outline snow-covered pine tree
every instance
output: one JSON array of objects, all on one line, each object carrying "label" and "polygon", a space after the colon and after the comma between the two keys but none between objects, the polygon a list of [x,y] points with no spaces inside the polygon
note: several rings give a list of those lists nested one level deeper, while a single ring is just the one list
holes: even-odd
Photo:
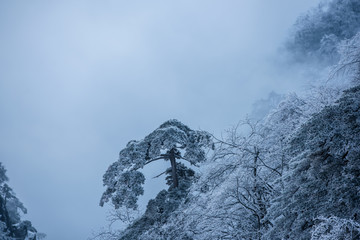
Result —
[{"label": "snow-covered pine tree", "polygon": [[30,221],[22,221],[20,215],[20,211],[26,214],[27,210],[24,206],[22,202],[17,198],[14,192],[11,188],[7,183],[9,179],[6,174],[6,170],[0,161],[0,239],[5,240],[13,240],[18,239],[25,240],[23,239],[31,240],[35,240],[39,236],[44,234],[38,234],[36,229],[32,225]]},{"label": "snow-covered pine tree", "polygon": [[164,223],[172,212],[178,207],[182,200],[187,194],[188,189],[194,179],[195,172],[178,161],[180,159],[189,162],[192,166],[205,161],[206,157],[206,150],[213,148],[213,144],[211,135],[204,131],[193,130],[188,127],[177,120],[169,120],[164,123],[158,128],[148,135],[143,140],[137,141],[130,141],[124,149],[119,153],[119,160],[112,164],[104,175],[104,184],[107,188],[101,199],[100,204],[102,206],[109,201],[117,208],[124,207],[132,209],[137,209],[137,201],[139,196],[143,194],[144,190],[142,185],[146,179],[140,170],[152,162],[160,160],[170,161],[170,168],[160,171],[159,175],[164,174],[168,175],[166,179],[170,189],[159,192],[155,199],[149,201],[147,208],[143,216],[136,220],[118,236],[121,239],[136,239],[144,231],[157,224]]},{"label": "snow-covered pine tree", "polygon": [[211,135],[204,131],[200,131],[192,130],[187,126],[176,120],[168,120],[142,140],[138,141],[130,141],[124,149],[119,153],[119,160],[112,164],[106,172],[103,178],[104,184],[107,188],[101,199],[100,204],[102,206],[111,199],[112,202],[116,208],[124,205],[130,208],[137,208],[136,203],[139,195],[143,194],[143,190],[142,185],[145,180],[145,176],[138,170],[153,162],[159,160],[163,160],[170,161],[171,167],[172,187],[175,188],[179,187],[176,159],[183,159],[194,165],[201,162],[205,161],[205,149],[213,146],[212,145]]}]

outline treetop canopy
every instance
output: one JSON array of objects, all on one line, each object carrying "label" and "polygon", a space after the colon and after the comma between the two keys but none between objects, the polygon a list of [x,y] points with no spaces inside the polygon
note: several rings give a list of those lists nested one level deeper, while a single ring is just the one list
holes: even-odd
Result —
[{"label": "treetop canopy", "polygon": [[[149,163],[161,159],[166,160],[170,159],[169,154],[178,159],[183,159],[189,162],[193,165],[197,163],[205,161],[206,156],[205,149],[209,148],[213,148],[213,142],[210,134],[204,131],[193,130],[179,121],[173,119],[165,122],[142,140],[138,141],[135,140],[129,141],[125,148],[119,152],[119,159],[110,166],[103,177],[104,186],[107,186],[107,190],[104,193],[100,202],[101,206],[111,198],[116,208],[124,205],[132,208],[136,208],[136,201],[138,196],[143,194],[143,189],[141,185],[144,183],[145,179],[142,173],[137,170],[142,168]],[[125,202],[129,200],[131,202]]]}]

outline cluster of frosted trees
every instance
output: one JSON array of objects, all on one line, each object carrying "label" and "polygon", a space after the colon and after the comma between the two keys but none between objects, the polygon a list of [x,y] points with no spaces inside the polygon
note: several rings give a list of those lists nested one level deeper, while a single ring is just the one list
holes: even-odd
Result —
[{"label": "cluster of frosted trees", "polygon": [[[355,86],[345,91],[331,105],[317,106],[321,111],[314,111],[313,105],[321,101],[310,102],[295,95],[289,95],[267,118],[264,122],[253,123],[248,121],[242,123],[229,131],[226,139],[215,139],[216,149],[212,157],[203,167],[203,174],[192,186],[185,200],[171,215],[165,223],[158,224],[146,231],[139,239],[360,239],[360,199],[359,193],[360,185],[360,86]],[[239,134],[244,125],[246,134]],[[324,92],[319,97],[323,98]]]},{"label": "cluster of frosted trees", "polygon": [[295,25],[293,33],[287,43],[287,47],[298,60],[307,61],[310,59],[317,61],[323,61],[333,63],[337,62],[339,58],[337,47],[344,39],[350,39],[358,33],[360,24],[360,2],[357,0],[328,0],[320,2],[322,3],[317,7],[313,9],[303,16],[299,17]]},{"label": "cluster of frosted trees", "polygon": [[[202,164],[200,177],[196,177],[193,171],[179,164],[177,169],[178,187],[174,187],[172,167],[165,171],[169,176],[169,190],[160,192],[154,200],[150,201],[144,215],[132,222],[126,230],[119,233],[116,238],[125,239],[130,237],[134,239],[311,239],[357,239],[359,235],[360,197],[358,193],[360,186],[360,97],[360,86],[355,86],[334,98],[334,91],[321,91],[318,96],[306,100],[294,94],[290,94],[261,122],[244,121],[228,131],[227,137],[223,139],[212,138],[216,148],[212,156]],[[164,153],[159,150],[148,158],[148,142],[142,151],[145,157],[140,166],[144,166],[154,159],[167,159],[168,152],[175,147],[183,149],[191,143],[183,130],[179,130],[178,126],[185,126],[177,121],[169,121],[165,130],[162,126],[157,131],[171,132],[173,145],[159,140],[159,149],[166,145]],[[104,198],[125,203],[123,197],[130,196],[130,200],[137,199],[123,191],[124,185],[130,192],[135,185],[120,183],[123,175],[137,168],[136,164],[129,164],[126,171],[110,168],[104,179],[109,175],[112,182],[107,185],[120,188],[104,192],[111,195]],[[193,149],[201,150],[195,155],[189,156],[187,160],[194,163],[203,162],[205,157],[202,147],[208,147],[212,144],[207,133],[201,132],[201,137],[194,138],[202,142]],[[180,149],[176,159],[183,158]],[[126,155],[136,160],[139,155]],[[129,144],[143,144],[143,141]],[[138,176],[133,179],[144,179]],[[158,134],[155,139],[161,139]],[[116,178],[111,174],[118,174]]]},{"label": "cluster of frosted trees", "polygon": [[[358,193],[360,186],[360,102],[360,86],[355,86],[345,91],[331,105],[323,106],[320,112],[313,111],[313,104],[319,104],[319,101],[309,102],[293,94],[280,103],[279,107],[270,113],[265,121],[259,122],[244,121],[234,128],[228,131],[228,136],[224,139],[213,138],[216,148],[210,159],[203,164],[201,177],[196,177],[193,171],[178,164],[178,184],[186,187],[174,187],[171,168],[166,172],[169,176],[169,190],[160,192],[156,198],[150,201],[144,215],[130,224],[128,228],[117,235],[117,239],[214,239],[355,239],[359,238],[360,197]],[[113,197],[125,197],[123,182],[118,190],[112,190]],[[114,174],[118,174],[117,180],[128,171],[113,171],[109,169]],[[206,147],[210,142],[206,136]],[[133,185],[126,187],[131,191]]]},{"label": "cluster of frosted trees", "polygon": [[[105,239],[289,239],[360,239],[360,73],[360,37],[359,33],[360,13],[360,3],[355,0],[338,1],[334,0],[320,6],[299,19],[293,37],[288,46],[297,57],[300,51],[308,56],[314,55],[326,58],[331,62],[337,61],[327,81],[314,87],[303,95],[289,94],[262,119],[257,121],[246,119],[228,131],[224,138],[217,138],[203,131],[196,131],[175,120],[168,121],[140,141],[131,141],[120,153],[119,160],[110,166],[104,177],[105,190],[100,205],[110,201],[121,213],[119,219],[128,219],[128,227],[122,231],[101,233],[99,237]],[[169,161],[170,168],[159,174],[167,174],[168,189],[160,192],[155,199],[150,201],[144,214],[136,218],[129,217],[137,207],[137,197],[143,193],[142,184],[146,181],[140,170],[158,160]],[[197,172],[182,163],[178,160],[187,161],[191,165],[199,165],[201,170]]]}]

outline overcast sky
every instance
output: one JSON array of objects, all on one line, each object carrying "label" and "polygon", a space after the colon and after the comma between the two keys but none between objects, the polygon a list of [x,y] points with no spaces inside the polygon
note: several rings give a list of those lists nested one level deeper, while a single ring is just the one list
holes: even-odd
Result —
[{"label": "overcast sky", "polygon": [[49,240],[81,240],[91,236],[91,232],[105,225],[106,209],[97,206],[103,190],[102,177],[108,166],[117,159],[118,153],[129,140],[142,138],[168,119],[175,118],[195,129],[201,129],[216,134],[236,123],[250,112],[252,103],[273,90],[280,93],[295,90],[299,85],[294,74],[281,71],[272,64],[277,58],[277,51],[286,37],[297,16],[319,2],[311,0],[237,0],[129,1],[0,1],[0,160],[8,170],[11,185],[18,196],[28,209],[27,216],[38,230],[47,234]]}]

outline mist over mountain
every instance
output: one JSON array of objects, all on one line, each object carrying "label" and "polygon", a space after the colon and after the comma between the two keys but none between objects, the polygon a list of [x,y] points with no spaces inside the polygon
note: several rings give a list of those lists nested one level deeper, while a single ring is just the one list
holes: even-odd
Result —
[{"label": "mist over mountain", "polygon": [[[253,113],[247,118],[228,130],[223,137],[212,136],[214,149],[206,155],[206,160],[193,170],[180,165],[177,174],[184,177],[178,179],[187,187],[177,188],[169,182],[169,189],[159,192],[155,199],[150,201],[144,214],[127,222],[127,226],[123,230],[109,231],[97,236],[98,239],[274,239],[360,239],[360,198],[358,192],[360,188],[360,59],[360,35],[359,30],[360,6],[357,0],[340,1],[334,0],[324,2],[298,18],[286,46],[288,56],[292,56],[294,62],[309,63],[318,63],[319,67],[328,73],[328,78],[316,80],[316,84],[299,93],[290,93],[283,95],[273,92],[266,98],[255,102]],[[125,161],[135,163],[142,158],[152,161],[152,157],[146,154],[149,150],[143,150],[144,156],[138,154],[135,146],[131,158],[121,154],[117,163]],[[121,174],[132,173],[133,167],[115,168],[110,167],[112,180],[120,179]],[[167,134],[165,140],[174,144],[169,146],[188,146],[184,143],[177,145],[177,132]],[[193,155],[190,159],[190,166],[199,158]],[[176,176],[170,170],[166,172],[170,178]],[[114,182],[112,186],[116,189],[119,182]],[[179,160],[184,156],[179,151]],[[133,144],[142,144],[141,140]],[[119,197],[126,196],[119,193]]]},{"label": "mist over mountain", "polygon": [[51,1],[35,0],[26,2],[4,1],[0,2],[0,133],[0,240],[82,240],[169,240],[256,239],[260,240],[305,239],[319,240],[360,239],[360,2],[356,0],[290,1],[286,0],[206,1],[91,1]]}]

